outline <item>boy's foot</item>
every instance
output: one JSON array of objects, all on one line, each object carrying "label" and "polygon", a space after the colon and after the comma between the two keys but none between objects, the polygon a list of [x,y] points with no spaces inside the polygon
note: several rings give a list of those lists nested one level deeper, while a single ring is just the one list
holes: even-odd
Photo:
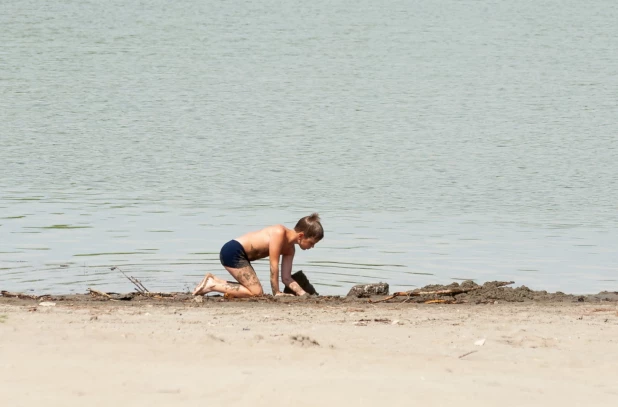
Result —
[{"label": "boy's foot", "polygon": [[193,292],[194,297],[195,296],[199,295],[203,295],[211,291],[212,287],[216,284],[215,278],[211,273],[207,273],[209,274],[206,274],[202,281],[197,285]]}]

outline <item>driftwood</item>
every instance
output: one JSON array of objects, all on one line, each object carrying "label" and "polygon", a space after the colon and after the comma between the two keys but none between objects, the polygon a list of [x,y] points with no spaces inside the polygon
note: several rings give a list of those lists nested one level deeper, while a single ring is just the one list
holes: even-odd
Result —
[{"label": "driftwood", "polygon": [[149,290],[145,288],[145,287],[140,281],[135,278],[131,276],[126,275],[119,267],[115,266],[110,269],[111,270],[117,270],[121,272],[124,276],[136,286],[136,291],[137,291],[142,294],[150,293],[149,292]]},{"label": "driftwood", "polygon": [[[390,296],[385,298],[373,301],[369,299],[369,302],[374,303],[384,302],[392,299],[397,297],[404,296],[410,297],[415,296],[438,295],[448,295],[453,296],[459,294],[466,293],[472,291],[479,290],[485,288],[484,286],[474,286],[476,287],[464,288],[457,288],[440,290],[432,291],[419,291],[413,290],[405,292],[396,292]],[[497,288],[512,284],[515,282],[513,281],[509,282],[500,282],[490,288],[491,289]]]},{"label": "driftwood", "polygon": [[[172,293],[156,292],[136,292],[124,294],[107,293],[90,288],[87,288],[90,294],[96,297],[100,297],[114,301],[123,300],[128,300],[132,299],[137,296],[143,296],[153,298],[170,298],[176,295]],[[109,294],[115,294],[113,296]]]},{"label": "driftwood", "polygon": [[28,294],[9,292],[4,290],[0,292],[1,293],[3,297],[8,297],[24,299],[32,299],[37,300],[41,298],[43,296],[37,296]]}]

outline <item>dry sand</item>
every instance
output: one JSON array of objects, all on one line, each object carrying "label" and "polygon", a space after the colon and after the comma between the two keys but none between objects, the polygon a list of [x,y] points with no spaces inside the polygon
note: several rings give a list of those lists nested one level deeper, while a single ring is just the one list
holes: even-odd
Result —
[{"label": "dry sand", "polygon": [[332,405],[381,406],[392,404],[432,406],[609,406],[618,402],[618,303],[609,301],[473,304],[369,303],[365,300],[297,301],[259,302],[210,299],[200,303],[190,300],[85,301],[67,296],[49,307],[38,305],[41,301],[0,298],[0,390],[3,406],[110,406],[259,405],[328,406]]}]

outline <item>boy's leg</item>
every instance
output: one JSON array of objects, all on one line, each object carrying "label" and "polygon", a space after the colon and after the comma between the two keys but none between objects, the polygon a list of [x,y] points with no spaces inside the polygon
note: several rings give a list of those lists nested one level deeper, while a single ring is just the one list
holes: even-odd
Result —
[{"label": "boy's leg", "polygon": [[239,268],[233,268],[224,266],[227,271],[243,286],[247,288],[254,295],[263,295],[263,291],[262,286],[259,280],[255,271],[251,265]]},{"label": "boy's leg", "polygon": [[203,295],[209,292],[218,292],[228,294],[229,296],[239,298],[263,295],[263,290],[261,285],[253,268],[250,265],[242,268],[233,268],[225,266],[226,270],[240,283],[231,283],[220,279],[209,273],[204,278],[194,291],[192,295]]}]

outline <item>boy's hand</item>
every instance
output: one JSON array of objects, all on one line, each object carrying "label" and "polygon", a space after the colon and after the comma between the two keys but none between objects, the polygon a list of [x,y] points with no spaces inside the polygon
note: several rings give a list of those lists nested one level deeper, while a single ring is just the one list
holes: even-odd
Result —
[{"label": "boy's hand", "polygon": [[295,295],[291,294],[290,294],[279,292],[274,295],[276,297],[291,297]]}]

